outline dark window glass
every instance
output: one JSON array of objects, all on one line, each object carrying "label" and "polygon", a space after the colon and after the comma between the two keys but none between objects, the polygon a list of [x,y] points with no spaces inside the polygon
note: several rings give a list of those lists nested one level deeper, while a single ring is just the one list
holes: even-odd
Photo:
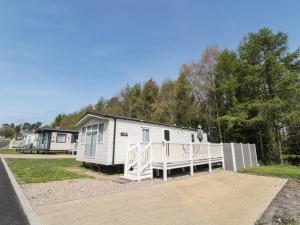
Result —
[{"label": "dark window glass", "polygon": [[191,134],[191,140],[193,144],[195,141],[195,139],[194,134]]},{"label": "dark window glass", "polygon": [[164,137],[165,141],[170,141],[170,131],[168,130],[164,130]]},{"label": "dark window glass", "polygon": [[78,138],[78,134],[72,134],[71,143],[75,143],[76,142],[77,143]]}]

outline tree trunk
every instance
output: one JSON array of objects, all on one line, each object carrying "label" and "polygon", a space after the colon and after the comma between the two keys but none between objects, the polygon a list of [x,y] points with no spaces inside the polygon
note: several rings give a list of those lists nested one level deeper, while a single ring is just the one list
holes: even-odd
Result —
[{"label": "tree trunk", "polygon": [[262,137],[261,131],[259,128],[259,139],[261,151],[261,157],[263,162],[265,158],[263,157],[265,157],[264,154],[263,140]]}]

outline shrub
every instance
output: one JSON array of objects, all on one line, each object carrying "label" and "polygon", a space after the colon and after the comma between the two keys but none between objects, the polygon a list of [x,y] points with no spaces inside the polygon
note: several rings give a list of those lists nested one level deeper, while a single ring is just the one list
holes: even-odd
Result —
[{"label": "shrub", "polygon": [[283,158],[284,161],[291,165],[294,165],[299,166],[300,164],[300,155],[284,155]]}]

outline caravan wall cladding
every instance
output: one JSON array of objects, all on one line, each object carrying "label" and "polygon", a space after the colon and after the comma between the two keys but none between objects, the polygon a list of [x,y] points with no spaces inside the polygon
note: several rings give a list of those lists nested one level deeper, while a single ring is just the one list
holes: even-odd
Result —
[{"label": "caravan wall cladding", "polygon": [[[197,138],[197,131],[192,129],[186,129],[175,127],[128,120],[117,119],[116,127],[115,148],[115,153],[114,164],[124,164],[125,160],[125,155],[128,144],[134,144],[139,142],[143,142],[143,129],[149,130],[146,132],[150,142],[160,142],[164,140],[165,130],[169,130],[169,141],[176,143],[191,143],[193,138],[194,143],[201,143]],[[82,161],[106,165],[112,165],[113,159],[113,148],[114,126],[114,119],[110,118],[99,119],[97,118],[92,118],[79,127],[79,135],[77,153],[77,160]],[[82,128],[86,127],[96,125],[101,128],[100,131],[95,128],[94,134],[97,140],[94,144],[95,146],[90,154],[86,154],[85,137]],[[207,141],[205,136],[203,142]]]}]

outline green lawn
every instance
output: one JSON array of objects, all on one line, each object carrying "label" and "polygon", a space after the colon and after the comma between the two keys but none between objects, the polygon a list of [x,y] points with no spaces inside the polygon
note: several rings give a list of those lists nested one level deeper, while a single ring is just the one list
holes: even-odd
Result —
[{"label": "green lawn", "polygon": [[0,149],[0,154],[21,154],[15,150],[18,150],[14,148],[11,149],[7,148],[4,148]]},{"label": "green lawn", "polygon": [[82,164],[74,159],[6,159],[7,163],[19,182],[24,183],[43,183],[53,181],[57,181],[71,179],[75,179],[79,178],[88,177],[85,173],[80,170]]},{"label": "green lawn", "polygon": [[266,175],[280,177],[293,178],[300,179],[300,168],[299,166],[281,165],[268,165],[264,166],[255,167],[244,169],[238,172],[255,174],[262,175]]}]

